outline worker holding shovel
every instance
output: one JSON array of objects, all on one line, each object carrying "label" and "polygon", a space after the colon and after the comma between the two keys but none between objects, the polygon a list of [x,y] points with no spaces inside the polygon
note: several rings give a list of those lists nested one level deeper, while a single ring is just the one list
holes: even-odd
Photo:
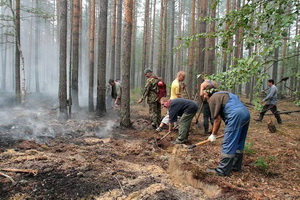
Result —
[{"label": "worker holding shovel", "polygon": [[177,120],[178,116],[181,116],[179,123],[178,122],[179,128],[179,132],[178,136],[176,140],[171,143],[176,144],[183,144],[187,140],[189,133],[189,131],[192,120],[196,113],[198,109],[197,105],[194,101],[181,98],[174,99],[170,100],[166,98],[161,98],[161,103],[164,107],[168,109],[169,113],[169,132],[173,130],[174,124]]},{"label": "worker holding shovel", "polygon": [[215,86],[213,87],[217,88],[217,83],[214,81],[207,79],[206,80],[203,76],[204,81],[203,82],[200,86],[200,96],[201,100],[203,103],[203,109],[202,107],[203,113],[203,123],[205,134],[209,134],[212,132],[210,131],[209,130],[209,120],[211,124],[213,127],[213,120],[211,116],[209,105],[207,101],[204,97],[204,91],[203,93],[204,88],[208,86],[208,85]]},{"label": "worker holding shovel", "polygon": [[218,167],[215,169],[207,169],[207,171],[217,174],[221,176],[225,176],[229,175],[231,171],[240,171],[242,167],[243,153],[246,137],[249,125],[250,118],[250,114],[248,110],[242,103],[237,96],[229,92],[224,91],[218,92],[216,88],[212,85],[209,85],[204,88],[204,96],[208,101],[210,108],[211,113],[214,120],[213,128],[212,133],[208,138],[213,143],[216,139],[216,135],[220,127],[221,122],[222,118],[225,123],[225,129],[224,138],[222,142],[222,149],[221,160]]}]

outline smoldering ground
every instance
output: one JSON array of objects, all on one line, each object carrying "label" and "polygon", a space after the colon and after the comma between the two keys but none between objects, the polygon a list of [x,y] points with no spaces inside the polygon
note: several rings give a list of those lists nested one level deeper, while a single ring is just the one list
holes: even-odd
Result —
[{"label": "smoldering ground", "polygon": [[24,100],[22,106],[14,107],[11,102],[14,98],[11,93],[0,96],[0,141],[1,147],[7,146],[14,141],[27,140],[34,141],[37,143],[46,143],[55,139],[62,139],[66,140],[81,137],[87,137],[106,138],[112,136],[112,131],[116,124],[116,120],[106,119],[96,119],[91,115],[89,114],[83,109],[74,114],[72,119],[70,119],[65,123],[60,123],[58,120],[58,104],[57,99],[45,94],[29,94]]}]

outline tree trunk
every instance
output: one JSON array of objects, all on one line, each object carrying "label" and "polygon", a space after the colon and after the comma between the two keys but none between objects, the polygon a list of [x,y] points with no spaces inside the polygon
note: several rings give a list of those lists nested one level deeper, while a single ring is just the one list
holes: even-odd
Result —
[{"label": "tree trunk", "polygon": [[274,60],[275,60],[273,65],[272,78],[275,82],[277,82],[278,66],[279,52],[279,48],[278,46],[275,50],[274,55]]},{"label": "tree trunk", "polygon": [[15,24],[16,28],[15,27],[16,32],[15,41],[16,41],[15,50],[15,88],[16,100],[16,104],[20,104],[21,102],[21,83],[20,64],[20,49],[18,48],[20,44],[20,0],[16,0],[16,20]]},{"label": "tree trunk", "polygon": [[[1,54],[2,60],[2,72],[1,76],[2,80],[1,85],[2,91],[6,91],[6,69],[7,65],[6,67],[7,53],[7,36],[2,35],[4,34],[4,28],[2,28],[1,31],[1,36],[2,34],[1,40],[1,44],[4,44],[4,48],[2,56]],[[5,8],[3,7],[2,6],[1,13],[1,14],[5,14],[4,11],[5,13]]]},{"label": "tree trunk", "polygon": [[[40,93],[39,75],[39,55],[40,49],[39,51],[40,44],[39,46],[40,36],[40,19],[37,15],[36,17],[35,24],[36,28],[35,26],[35,83],[36,93]],[[39,1],[37,0],[35,2],[36,6],[36,10],[40,9],[39,8]]]},{"label": "tree trunk", "polygon": [[[2,81],[1,86],[2,84],[2,91],[6,91],[6,66],[7,68],[6,64],[7,60],[6,62],[7,52],[7,43],[5,43],[4,47],[5,49],[2,56],[3,60],[2,58]],[[6,41],[6,36],[5,39]]]},{"label": "tree trunk", "polygon": [[[207,17],[207,7],[208,3],[207,0],[199,0],[200,2],[200,11],[199,15],[200,19],[200,34],[202,33],[206,33],[206,24],[205,17]],[[203,37],[202,36],[199,40],[199,46],[200,52],[199,57],[200,55],[200,60],[199,71],[202,72],[200,73],[205,72],[205,53],[206,55],[205,47],[206,39]]]},{"label": "tree trunk", "polygon": [[112,26],[112,30],[111,47],[111,54],[110,73],[110,78],[115,79],[115,61],[116,55],[115,57],[116,43],[116,18],[117,4],[117,0],[114,0],[113,5],[113,9]]},{"label": "tree trunk", "polygon": [[163,22],[164,12],[164,5],[163,1],[165,0],[161,0],[160,20],[160,24],[159,39],[159,47],[158,54],[157,58],[158,56],[158,61],[157,74],[162,75],[162,61],[163,45],[163,24],[164,20]]},{"label": "tree trunk", "polygon": [[164,0],[165,3],[164,8],[164,34],[162,54],[162,63],[161,76],[163,79],[164,81],[166,78],[166,70],[167,54],[167,27],[168,11],[168,0]]},{"label": "tree trunk", "polygon": [[59,36],[60,34],[59,42],[60,46],[59,53],[59,119],[64,121],[67,120],[68,116],[67,107],[67,1],[63,0],[59,0]]},{"label": "tree trunk", "polygon": [[[182,26],[182,2],[180,1],[178,1],[178,11],[179,9],[178,18],[178,36],[176,37],[181,38]],[[179,66],[183,65],[182,64],[181,57],[181,52],[182,52],[181,48],[179,48],[177,53],[176,56],[177,54],[177,59],[176,70],[175,70],[176,72],[179,71]],[[180,46],[181,45],[181,41],[179,38],[177,41],[177,46]],[[172,78],[174,78],[173,76]]]},{"label": "tree trunk", "polygon": [[[193,81],[194,65],[194,42],[192,41],[190,41],[188,52],[189,56],[189,62],[188,75],[187,79],[188,77],[187,85],[189,95],[190,94],[192,94],[193,85]],[[192,5],[191,9],[192,11],[190,25],[190,35],[195,35],[195,16],[196,0],[192,0]]]},{"label": "tree trunk", "polygon": [[[208,54],[206,58],[207,58],[206,64],[207,62],[206,70],[205,70],[207,74],[213,74],[215,71],[215,61],[216,63],[215,56],[215,38],[216,37],[212,36],[208,38],[208,49],[207,54]],[[211,3],[211,18],[214,19],[216,16],[216,8],[215,3],[216,5],[216,0],[212,0]],[[215,21],[213,20],[210,22],[209,29],[209,33],[212,34],[215,32]]]},{"label": "tree trunk", "polygon": [[91,0],[90,5],[90,21],[89,40],[89,110],[90,112],[94,111],[93,91],[94,85],[94,46],[95,28],[95,0]]},{"label": "tree trunk", "polygon": [[118,0],[117,11],[117,30],[116,47],[116,59],[115,64],[116,74],[116,78],[118,78],[119,80],[121,73],[121,61],[120,63],[121,55],[121,42],[122,24],[122,1],[124,0]]},{"label": "tree trunk", "polygon": [[79,108],[78,89],[78,80],[79,60],[79,30],[80,10],[80,0],[73,0],[73,20],[72,35],[73,39],[72,44],[72,58],[73,62],[72,71],[72,100],[73,106],[76,110],[77,109]]},{"label": "tree trunk", "polygon": [[153,64],[154,56],[154,52],[155,36],[155,30],[156,14],[156,0],[154,0],[153,9],[153,13],[152,28],[152,35],[151,50],[151,54],[150,61],[149,65],[150,65],[153,70],[154,68],[154,62]]},{"label": "tree trunk", "polygon": [[135,87],[135,77],[136,75],[135,70],[136,70],[135,66],[136,60],[135,61],[136,51],[136,39],[137,23],[136,6],[136,0],[133,0],[133,16],[134,14],[133,20],[131,42],[131,74],[130,73],[131,80],[130,85],[131,83],[131,89],[134,89]]},{"label": "tree trunk", "polygon": [[[223,59],[222,68],[222,72],[225,72],[227,69],[227,63],[228,55],[226,51],[228,50],[228,43],[227,41],[227,46],[223,51]],[[227,0],[226,3],[226,15],[228,15],[230,10],[230,6],[231,0]],[[225,25],[225,29],[227,32],[229,28],[229,24],[227,22]]]},{"label": "tree trunk", "polygon": [[121,120],[120,122],[121,126],[127,127],[131,126],[130,117],[130,60],[131,46],[132,24],[132,16],[133,4],[133,0],[125,0],[125,8],[124,29],[124,38],[122,58],[122,77],[123,83],[121,101],[121,111],[120,116]]},{"label": "tree trunk", "polygon": [[69,118],[71,118],[72,114],[72,81],[72,69],[73,61],[72,57],[73,40],[73,36],[72,32],[73,28],[73,0],[70,0],[70,18],[69,16],[71,27],[71,32],[69,37],[70,37],[69,54],[69,77],[68,81],[69,85],[68,89],[69,89],[68,93],[69,97],[68,103],[69,109]]},{"label": "tree trunk", "polygon": [[[249,98],[250,97],[250,93],[251,87],[250,89],[251,85],[251,82],[252,78],[250,78],[248,82],[247,81],[245,90],[246,96],[246,98]],[[248,57],[251,57],[252,53],[252,49],[251,46],[248,50]]]},{"label": "tree trunk", "polygon": [[[149,20],[149,0],[146,0],[145,5],[144,22],[143,42],[142,57],[142,63],[141,70],[143,74],[144,72],[144,71],[147,67],[147,61],[146,63],[147,58],[148,42],[147,38],[147,34],[149,30],[148,24]],[[143,77],[141,85],[145,85],[145,80]]]},{"label": "tree trunk", "polygon": [[174,55],[173,51],[174,45],[174,36],[175,32],[174,28],[175,24],[175,0],[171,0],[171,20],[170,27],[171,25],[170,35],[171,39],[169,40],[171,40],[170,49],[171,55],[169,67],[170,69],[170,73],[169,77],[171,77],[167,80],[172,81],[174,74]]},{"label": "tree trunk", "polygon": [[[236,34],[236,39],[235,37],[236,42],[235,57],[235,66],[236,68],[238,64],[238,60],[242,58],[242,42],[243,28],[239,27],[241,28],[237,29]],[[240,10],[241,4],[241,0],[236,0],[236,10]],[[242,85],[240,84],[236,87],[238,87],[237,93],[240,94],[241,94],[241,87]]]},{"label": "tree trunk", "polygon": [[103,116],[106,112],[105,96],[106,92],[106,58],[107,50],[106,52],[107,24],[107,18],[108,0],[101,0],[100,3],[99,28],[98,52],[98,63],[97,84],[97,99],[96,112],[97,116]]}]

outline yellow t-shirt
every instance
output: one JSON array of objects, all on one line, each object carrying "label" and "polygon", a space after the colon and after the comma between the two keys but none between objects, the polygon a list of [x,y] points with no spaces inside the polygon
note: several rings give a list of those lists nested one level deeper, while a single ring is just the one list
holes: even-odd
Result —
[{"label": "yellow t-shirt", "polygon": [[171,91],[170,100],[178,98],[177,97],[177,95],[182,95],[182,92],[181,83],[179,83],[179,82],[176,78],[172,83],[171,87]]}]

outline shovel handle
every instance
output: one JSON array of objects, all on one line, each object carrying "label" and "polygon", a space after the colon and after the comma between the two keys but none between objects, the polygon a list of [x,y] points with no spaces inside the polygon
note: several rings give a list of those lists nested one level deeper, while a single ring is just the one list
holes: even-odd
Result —
[{"label": "shovel handle", "polygon": [[161,141],[171,133],[171,131],[168,131],[167,134],[166,134],[157,141]]},{"label": "shovel handle", "polygon": [[[206,140],[205,140],[190,146],[189,148],[188,146],[188,149],[192,149],[196,147],[207,143],[211,141],[208,139]],[[220,135],[216,137],[218,139],[224,137],[224,135]]]}]

